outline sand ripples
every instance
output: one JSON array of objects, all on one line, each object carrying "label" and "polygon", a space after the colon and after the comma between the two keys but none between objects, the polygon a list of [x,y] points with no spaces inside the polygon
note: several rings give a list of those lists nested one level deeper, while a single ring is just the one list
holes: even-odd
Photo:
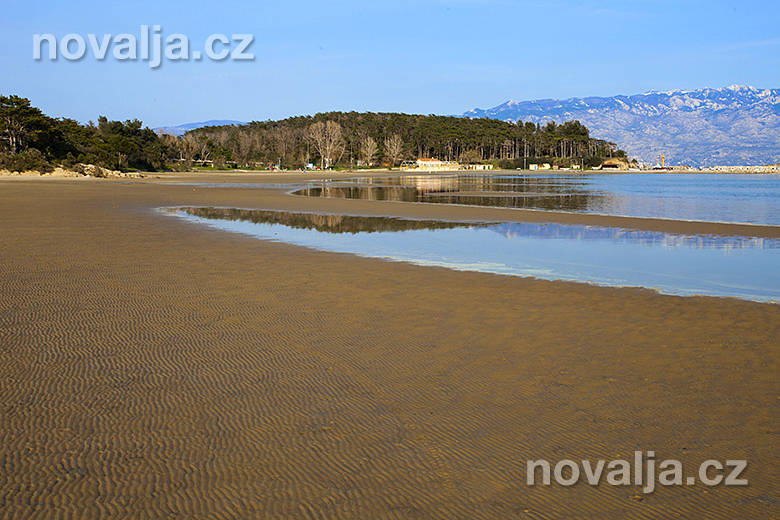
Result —
[{"label": "sand ripples", "polygon": [[[776,513],[769,461],[776,459],[772,438],[776,364],[772,347],[779,319],[775,307],[749,303],[663,297],[640,291],[619,291],[456,272],[318,253],[221,234],[143,212],[144,205],[197,204],[214,193],[190,195],[184,188],[130,188],[104,183],[75,188],[49,185],[10,187],[1,196],[0,267],[0,519],[21,518],[615,518],[772,517]],[[750,488],[684,488],[665,490],[638,500],[634,488],[530,488],[524,485],[525,458],[627,458],[634,449],[653,449],[691,464],[717,456],[753,460]]]}]

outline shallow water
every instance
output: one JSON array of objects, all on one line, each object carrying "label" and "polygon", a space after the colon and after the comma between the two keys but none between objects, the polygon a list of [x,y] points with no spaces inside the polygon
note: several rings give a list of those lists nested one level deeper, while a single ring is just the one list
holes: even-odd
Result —
[{"label": "shallow water", "polygon": [[316,249],[456,269],[556,280],[578,281],[608,286],[630,286],[651,288],[667,294],[727,296],[764,302],[780,300],[780,240],[744,237],[694,236],[591,226],[529,223],[464,223],[416,220],[385,217],[363,217],[216,208],[178,208],[172,213],[187,220],[223,230]]},{"label": "shallow water", "polygon": [[519,174],[498,172],[494,174],[436,174],[326,181],[296,190],[294,194],[307,196],[456,204],[560,211],[671,219],[780,225],[780,175],[701,174]]}]

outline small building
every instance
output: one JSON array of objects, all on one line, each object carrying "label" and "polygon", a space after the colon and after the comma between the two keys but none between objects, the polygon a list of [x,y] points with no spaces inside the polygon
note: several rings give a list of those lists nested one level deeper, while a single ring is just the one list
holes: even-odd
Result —
[{"label": "small building", "polygon": [[468,164],[463,167],[463,169],[467,170],[482,171],[492,170],[494,165],[490,164]]},{"label": "small building", "polygon": [[430,158],[418,158],[415,163],[407,162],[402,163],[401,170],[408,171],[424,171],[428,172],[443,171],[451,171],[460,169],[460,163]]},{"label": "small building", "polygon": [[602,164],[600,168],[601,170],[607,169],[628,170],[629,166],[628,162],[622,159],[618,158],[612,158],[610,159],[606,159]]},{"label": "small building", "polygon": [[552,168],[551,164],[547,163],[537,164],[538,163],[528,164],[528,169],[533,171],[540,170],[549,170]]}]

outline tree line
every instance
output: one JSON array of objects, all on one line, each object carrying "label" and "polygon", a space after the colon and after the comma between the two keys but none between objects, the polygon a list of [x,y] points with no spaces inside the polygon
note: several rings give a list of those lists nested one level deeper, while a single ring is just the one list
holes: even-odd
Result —
[{"label": "tree line", "polygon": [[535,162],[549,162],[562,165],[583,162],[588,165],[599,165],[604,158],[626,156],[614,143],[590,137],[588,129],[576,120],[557,125],[553,122],[544,125],[444,116],[383,113],[332,112],[273,121],[253,122],[245,125],[205,127],[190,131],[182,136],[156,133],[137,120],[111,121],[101,115],[95,123],[82,124],[72,119],[49,117],[23,97],[0,95],[0,168],[50,170],[55,163],[68,167],[79,163],[92,164],[115,170],[137,170],[184,169],[199,165],[240,168],[304,168],[311,163],[323,168],[340,167],[395,166],[405,160],[428,157],[465,163],[491,162],[500,167],[512,168]]},{"label": "tree line", "polygon": [[315,162],[322,167],[334,166],[351,167],[375,165],[394,166],[402,161],[425,157],[468,163],[491,162],[503,167],[520,167],[523,163],[544,162],[568,165],[582,161],[589,165],[598,165],[607,157],[625,157],[625,153],[614,143],[590,137],[588,129],[578,121],[570,121],[560,125],[550,122],[543,126],[528,122],[515,123],[483,118],[471,119],[451,116],[419,115],[388,113],[329,112],[274,121],[254,122],[244,125],[205,127],[189,131],[182,138],[166,137],[167,142],[178,149],[178,160],[185,162],[208,161],[219,166],[233,165],[240,167],[275,165],[284,168],[299,168]]}]

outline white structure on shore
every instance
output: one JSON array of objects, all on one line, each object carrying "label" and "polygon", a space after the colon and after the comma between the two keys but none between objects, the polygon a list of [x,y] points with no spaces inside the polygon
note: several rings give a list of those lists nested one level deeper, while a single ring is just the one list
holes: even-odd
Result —
[{"label": "white structure on shore", "polygon": [[700,168],[705,171],[711,171],[733,173],[780,173],[780,164],[773,164],[775,165],[755,166],[713,166]]},{"label": "white structure on shore", "polygon": [[438,159],[428,158],[418,158],[416,162],[406,161],[401,165],[401,170],[410,171],[414,170],[419,171],[433,172],[436,171],[451,171],[460,169],[460,163],[448,161],[442,161]]},{"label": "white structure on shore", "polygon": [[419,158],[415,161],[404,161],[401,165],[400,170],[405,171],[438,172],[464,170],[474,170],[478,171],[493,170],[493,164],[472,164],[462,165],[456,161],[443,161],[438,159],[428,158]]}]

